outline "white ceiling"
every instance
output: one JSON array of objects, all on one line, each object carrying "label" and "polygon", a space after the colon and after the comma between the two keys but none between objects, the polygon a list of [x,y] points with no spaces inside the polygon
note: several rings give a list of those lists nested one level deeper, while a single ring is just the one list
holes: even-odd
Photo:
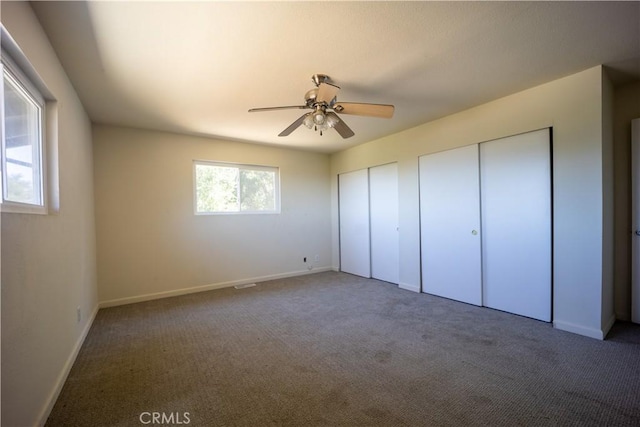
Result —
[{"label": "white ceiling", "polygon": [[[640,79],[640,2],[213,2],[55,2],[32,2],[34,9],[93,122],[171,131],[231,140],[283,145],[329,153],[397,132],[461,110],[601,64],[608,65],[617,84]],[[314,86],[310,79],[314,73],[328,74],[342,89],[338,96],[339,101],[395,104],[396,110],[392,120],[344,115],[340,116],[357,134],[346,140],[330,129],[323,136],[302,126],[287,137],[276,136],[306,111],[298,110],[248,113],[248,108],[304,104],[303,94]]]}]

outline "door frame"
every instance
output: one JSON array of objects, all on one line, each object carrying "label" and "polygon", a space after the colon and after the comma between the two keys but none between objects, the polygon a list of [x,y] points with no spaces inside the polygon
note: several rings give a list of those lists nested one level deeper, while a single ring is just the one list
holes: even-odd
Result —
[{"label": "door frame", "polygon": [[640,118],[631,121],[631,213],[631,291],[631,310],[632,322],[640,324]]}]

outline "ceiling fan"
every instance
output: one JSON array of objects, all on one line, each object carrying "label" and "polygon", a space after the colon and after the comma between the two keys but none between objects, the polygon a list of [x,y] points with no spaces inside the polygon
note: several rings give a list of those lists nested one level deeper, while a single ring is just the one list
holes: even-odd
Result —
[{"label": "ceiling fan", "polygon": [[252,108],[248,112],[256,112],[289,109],[310,109],[314,111],[304,114],[278,135],[281,137],[290,135],[296,129],[303,124],[310,129],[314,129],[322,134],[325,130],[333,128],[344,138],[349,138],[355,134],[336,113],[385,118],[392,118],[394,111],[394,105],[342,102],[338,102],[336,96],[340,88],[330,82],[330,78],[323,74],[315,74],[311,77],[316,87],[305,94],[305,105],[258,108]]}]

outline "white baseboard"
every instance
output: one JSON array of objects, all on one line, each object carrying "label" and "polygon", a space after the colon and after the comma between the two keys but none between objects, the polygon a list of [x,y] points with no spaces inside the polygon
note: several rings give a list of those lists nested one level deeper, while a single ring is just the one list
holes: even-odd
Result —
[{"label": "white baseboard", "polygon": [[402,289],[418,293],[422,292],[421,291],[420,287],[412,284],[403,283],[399,283],[399,288]]},{"label": "white baseboard", "polygon": [[55,385],[48,398],[45,405],[41,411],[39,416],[37,426],[44,426],[54,406],[63,387],[82,346],[99,310],[99,306],[97,304],[94,309],[80,335],[72,351],[64,365],[62,370],[58,376]]},{"label": "white baseboard", "polygon": [[223,282],[173,290],[122,298],[103,301],[99,303],[99,308],[104,308],[141,302],[194,293],[224,288],[253,283],[286,278],[323,272],[332,271],[332,267],[318,267],[311,270],[302,270],[285,273],[249,278]]},{"label": "white baseboard", "polygon": [[[553,323],[554,328],[573,333],[600,340],[604,340],[608,329],[606,331],[598,329],[585,327],[580,325],[576,325],[571,323],[562,321],[554,320]],[[612,320],[615,321],[615,318]],[[613,325],[613,322],[610,324]]]}]

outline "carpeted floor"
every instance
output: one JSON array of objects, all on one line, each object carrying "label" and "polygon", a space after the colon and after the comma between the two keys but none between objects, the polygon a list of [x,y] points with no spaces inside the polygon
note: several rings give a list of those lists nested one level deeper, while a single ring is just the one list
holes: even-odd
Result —
[{"label": "carpeted floor", "polygon": [[399,289],[392,284],[331,272],[261,283],[255,287],[238,290],[231,288],[100,310],[46,426],[137,426],[162,421],[199,426],[486,426],[636,426],[640,425],[640,326],[629,324],[616,324],[605,342],[552,329],[549,324],[493,310]]}]

